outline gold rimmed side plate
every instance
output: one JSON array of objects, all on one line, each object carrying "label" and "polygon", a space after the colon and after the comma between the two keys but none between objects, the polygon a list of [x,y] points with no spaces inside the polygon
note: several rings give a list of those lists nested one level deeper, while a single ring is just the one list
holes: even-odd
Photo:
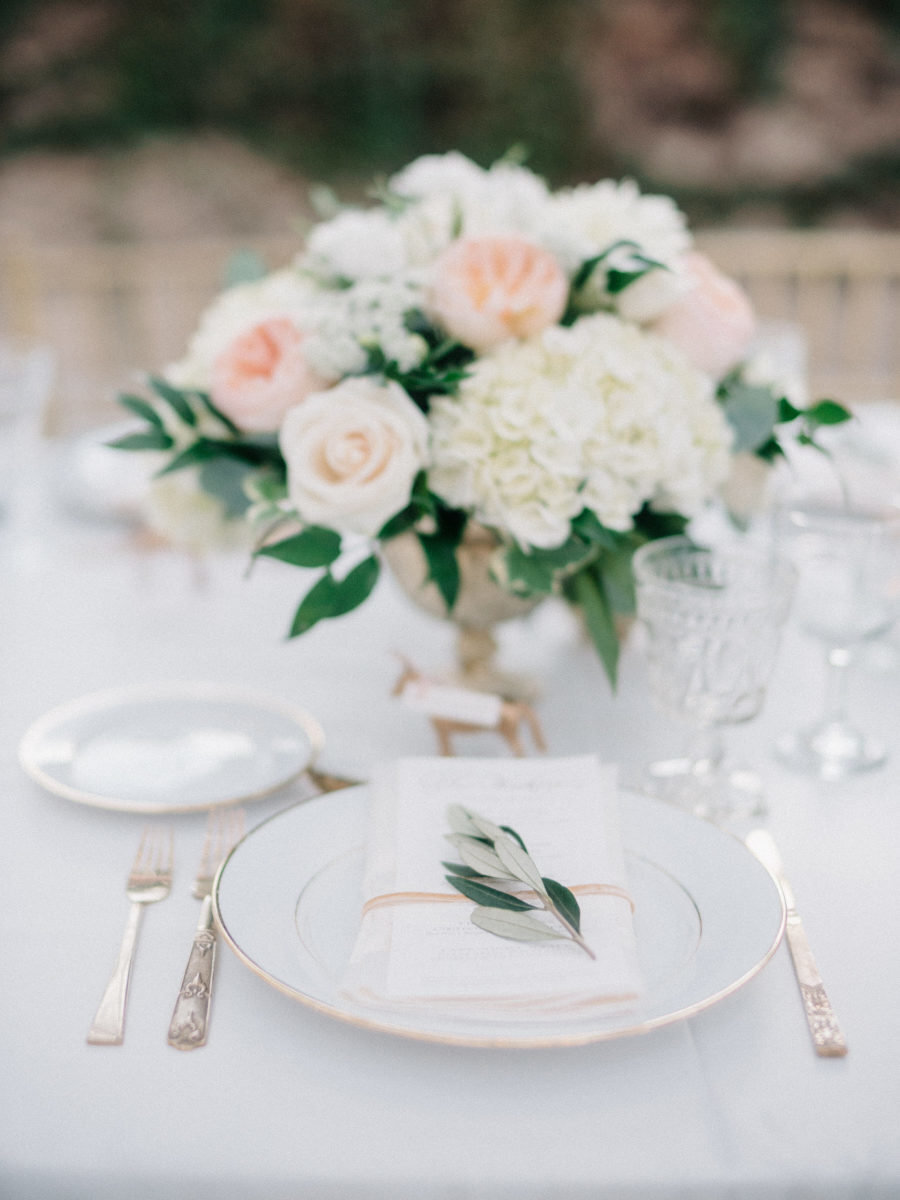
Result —
[{"label": "gold rimmed side plate", "polygon": [[225,942],[248,968],[282,993],[328,1016],[364,1028],[421,1040],[454,1045],[529,1048],[577,1045],[643,1033],[697,1014],[741,988],[770,960],[782,938],[785,918],[781,894],[773,878],[739,840],[708,823],[634,792],[621,795],[621,818],[645,994],[640,1004],[629,1011],[605,1012],[575,1019],[490,1021],[416,1008],[368,1008],[351,1002],[341,993],[341,979],[358,930],[368,787],[357,787],[293,806],[262,823],[237,846],[221,868],[214,889],[214,905]]},{"label": "gold rimmed side plate", "polygon": [[176,682],[99,691],[54,708],[29,726],[20,743],[19,760],[26,773],[49,792],[89,806],[140,813],[192,813],[223,804],[250,803],[284,787],[313,764],[325,741],[320,724],[306,711],[265,694],[211,683]]}]

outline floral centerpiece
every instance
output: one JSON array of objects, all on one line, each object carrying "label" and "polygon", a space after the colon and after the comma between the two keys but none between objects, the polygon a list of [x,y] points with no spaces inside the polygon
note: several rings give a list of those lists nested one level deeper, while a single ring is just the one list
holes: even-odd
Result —
[{"label": "floral centerpiece", "polygon": [[449,615],[460,590],[459,549],[475,525],[493,539],[492,572],[498,584],[516,597],[560,594],[580,609],[607,672],[614,681],[618,649],[615,617],[633,608],[630,556],[645,540],[678,531],[727,483],[739,456],[773,461],[785,431],[811,443],[819,426],[844,420],[848,412],[832,400],[802,408],[753,375],[746,361],[756,322],[743,292],[694,249],[684,216],[668,197],[642,194],[634,183],[607,180],[552,192],[529,168],[505,159],[484,170],[458,153],[420,158],[385,182],[371,207],[349,207],[314,225],[293,264],[224,290],[204,314],[183,358],[148,380],[147,395],[121,397],[146,426],[115,444],[165,455],[159,478],[175,474],[233,524],[259,530],[255,553],[321,572],[298,606],[290,632],[296,636],[363,603],[377,583],[384,545],[400,537],[417,539]]}]

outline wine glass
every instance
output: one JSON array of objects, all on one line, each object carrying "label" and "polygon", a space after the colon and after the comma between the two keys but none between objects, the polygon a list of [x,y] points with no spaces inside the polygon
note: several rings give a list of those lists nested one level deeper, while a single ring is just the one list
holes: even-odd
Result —
[{"label": "wine glass", "polygon": [[699,546],[685,536],[656,540],[639,549],[634,558],[638,616],[645,630],[649,680],[654,699],[663,710],[694,725],[694,744],[686,757],[650,764],[647,787],[652,793],[720,824],[764,813],[762,781],[753,769],[732,763],[726,754],[723,727],[753,719],[761,708],[791,600],[796,574],[791,564],[768,549],[751,546],[718,549]]},{"label": "wine glass", "polygon": [[799,568],[796,611],[802,629],[825,645],[827,669],[824,708],[819,720],[808,728],[786,735],[776,743],[776,754],[787,766],[831,781],[882,765],[887,754],[884,745],[855,726],[847,715],[847,678],[852,662],[864,644],[885,634],[895,622],[900,606],[900,509],[889,506],[880,508],[860,506],[850,498],[832,503],[811,497],[786,502],[776,515],[776,538]]}]

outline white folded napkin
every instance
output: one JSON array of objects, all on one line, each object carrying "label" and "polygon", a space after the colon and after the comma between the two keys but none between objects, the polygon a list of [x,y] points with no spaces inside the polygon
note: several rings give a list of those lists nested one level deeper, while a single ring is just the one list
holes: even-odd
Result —
[{"label": "white folded napkin", "polygon": [[[641,990],[628,885],[618,830],[615,773],[592,756],[532,759],[406,758],[378,769],[373,776],[360,931],[343,982],[344,995],[357,1002],[392,1007],[413,1005],[486,1017],[534,1019],[544,1014],[581,1016],[594,1007],[628,1007],[638,999]],[[450,830],[446,814],[450,804],[460,804],[499,825],[512,826],[523,839],[541,874],[573,889],[581,908],[581,932],[597,958],[593,960],[570,939],[522,943],[499,937],[478,928],[469,918],[475,906],[446,882],[443,861],[459,862],[459,854],[445,836]],[[550,916],[540,916],[550,928],[559,928]]]}]

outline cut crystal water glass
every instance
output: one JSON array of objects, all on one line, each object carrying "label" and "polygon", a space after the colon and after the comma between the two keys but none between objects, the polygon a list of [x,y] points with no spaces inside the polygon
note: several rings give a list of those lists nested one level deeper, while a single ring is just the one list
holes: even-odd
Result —
[{"label": "cut crystal water glass", "polygon": [[781,633],[790,605],[796,575],[792,565],[769,551],[748,545],[727,550],[698,546],[686,537],[660,539],[641,548],[634,557],[638,615],[646,634],[646,651],[651,691],[657,703],[668,714],[693,726],[694,742],[686,756],[649,765],[647,790],[692,812],[718,822],[761,815],[764,810],[762,781],[754,770],[732,763],[725,751],[724,727],[753,719],[760,710],[777,653]]}]

